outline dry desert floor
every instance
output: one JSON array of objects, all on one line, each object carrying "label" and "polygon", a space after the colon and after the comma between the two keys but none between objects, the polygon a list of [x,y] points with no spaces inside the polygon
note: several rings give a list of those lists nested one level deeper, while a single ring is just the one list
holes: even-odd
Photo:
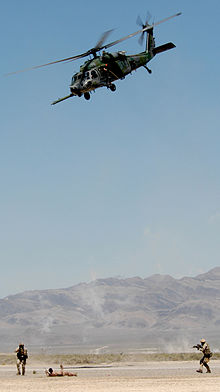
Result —
[{"label": "dry desert floor", "polygon": [[[51,392],[96,392],[102,391],[113,392],[149,391],[158,392],[199,392],[201,391],[206,392],[210,391],[215,392],[220,391],[220,360],[214,360],[209,363],[212,370],[212,374],[200,374],[195,371],[198,366],[198,361],[192,361],[176,362],[172,361],[160,362],[149,362],[135,363],[131,362],[120,364],[113,364],[100,367],[82,368],[72,369],[79,375],[76,377],[69,377],[47,378],[43,370],[49,367],[53,367],[53,364],[27,364],[26,376],[16,376],[16,367],[11,365],[0,366],[0,392]],[[59,370],[55,364],[53,368]]]}]

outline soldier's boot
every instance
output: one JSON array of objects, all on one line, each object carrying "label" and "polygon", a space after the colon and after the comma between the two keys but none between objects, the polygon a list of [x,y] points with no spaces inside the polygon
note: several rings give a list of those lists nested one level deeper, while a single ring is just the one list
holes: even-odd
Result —
[{"label": "soldier's boot", "polygon": [[211,373],[211,372],[210,368],[208,364],[204,364],[204,366],[205,366],[207,370],[206,373]]},{"label": "soldier's boot", "polygon": [[17,375],[21,375],[20,369],[20,365],[18,363],[17,365]]},{"label": "soldier's boot", "polygon": [[25,365],[22,365],[22,374],[24,377],[25,373]]},{"label": "soldier's boot", "polygon": [[200,364],[200,368],[197,370],[196,371],[196,372],[201,373],[203,373],[203,366],[204,365]]}]

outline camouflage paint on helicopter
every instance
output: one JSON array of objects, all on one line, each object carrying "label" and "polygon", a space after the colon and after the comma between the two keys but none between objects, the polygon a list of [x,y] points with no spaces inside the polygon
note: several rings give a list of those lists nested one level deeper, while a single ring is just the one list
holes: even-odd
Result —
[{"label": "camouflage paint on helicopter", "polygon": [[[102,55],[91,60],[86,61],[80,68],[80,72],[76,73],[72,78],[70,89],[72,95],[76,95],[80,96],[83,94],[86,99],[90,99],[90,95],[89,92],[101,87],[105,86],[115,92],[116,87],[112,82],[119,79],[123,79],[133,71],[143,66],[151,73],[151,71],[146,65],[156,54],[176,47],[172,42],[159,47],[155,48],[155,40],[153,36],[153,27],[147,33],[146,50],[138,54],[130,55],[126,55],[124,51],[114,52],[116,53],[110,53],[103,51]],[[52,103],[54,104],[60,102],[60,99]]]},{"label": "camouflage paint on helicopter", "polygon": [[[151,74],[151,70],[147,67],[147,63],[157,54],[174,48],[176,46],[171,42],[167,43],[159,47],[155,47],[155,40],[153,34],[153,28],[158,25],[175,17],[181,15],[181,13],[177,13],[151,25],[146,20],[145,24],[141,23],[142,28],[134,33],[128,35],[106,45],[102,45],[112,30],[106,31],[101,37],[95,47],[90,49],[84,53],[59,60],[53,61],[49,63],[32,67],[21,71],[12,72],[11,74],[25,71],[30,69],[34,69],[43,67],[57,63],[76,60],[85,57],[92,55],[92,59],[88,60],[82,65],[80,67],[80,71],[72,76],[70,88],[70,94],[53,102],[52,105],[53,105],[74,96],[80,97],[83,95],[86,100],[90,100],[90,92],[101,87],[106,87],[115,92],[116,88],[113,82],[120,79],[124,79],[129,73],[143,66]],[[106,49],[141,33],[141,40],[146,32],[147,35],[145,51],[134,55],[126,55],[124,51],[120,51],[113,53],[106,52],[105,49]],[[102,54],[98,56],[96,54],[102,50],[103,50]]]},{"label": "camouflage paint on helicopter", "polygon": [[106,87],[111,88],[112,82],[119,79],[123,79],[127,75],[138,68],[145,65],[151,58],[148,53],[145,52],[131,56],[126,56],[125,52],[107,53],[104,52],[98,59],[93,59],[92,61],[88,61],[80,67],[80,72],[75,74],[72,79],[72,82],[70,88],[71,92],[77,94],[78,96],[78,92],[83,93],[87,91],[91,91],[95,88],[106,86]]}]

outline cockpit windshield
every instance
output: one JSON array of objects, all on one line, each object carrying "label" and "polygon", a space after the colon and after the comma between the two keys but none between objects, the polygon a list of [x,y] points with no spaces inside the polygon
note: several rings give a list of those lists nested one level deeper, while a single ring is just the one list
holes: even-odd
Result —
[{"label": "cockpit windshield", "polygon": [[78,73],[77,72],[74,76],[73,74],[72,81],[72,85],[76,83],[76,82],[80,82],[82,78],[85,79],[89,80],[98,78],[98,74],[96,70],[92,70],[90,71],[86,71],[84,75],[83,74],[82,72]]},{"label": "cockpit windshield", "polygon": [[79,73],[74,75],[73,74],[72,80],[72,84],[76,82],[76,81],[81,79],[82,75],[83,74]]}]

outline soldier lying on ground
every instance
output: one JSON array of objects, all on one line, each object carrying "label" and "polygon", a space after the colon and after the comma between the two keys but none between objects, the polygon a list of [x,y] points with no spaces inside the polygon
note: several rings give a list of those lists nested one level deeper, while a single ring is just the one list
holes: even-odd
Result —
[{"label": "soldier lying on ground", "polygon": [[52,368],[50,368],[47,370],[45,370],[46,375],[49,377],[54,377],[71,376],[77,376],[77,373],[73,373],[64,371],[63,369],[63,365],[62,364],[60,365],[61,371],[59,372],[54,372]]}]

